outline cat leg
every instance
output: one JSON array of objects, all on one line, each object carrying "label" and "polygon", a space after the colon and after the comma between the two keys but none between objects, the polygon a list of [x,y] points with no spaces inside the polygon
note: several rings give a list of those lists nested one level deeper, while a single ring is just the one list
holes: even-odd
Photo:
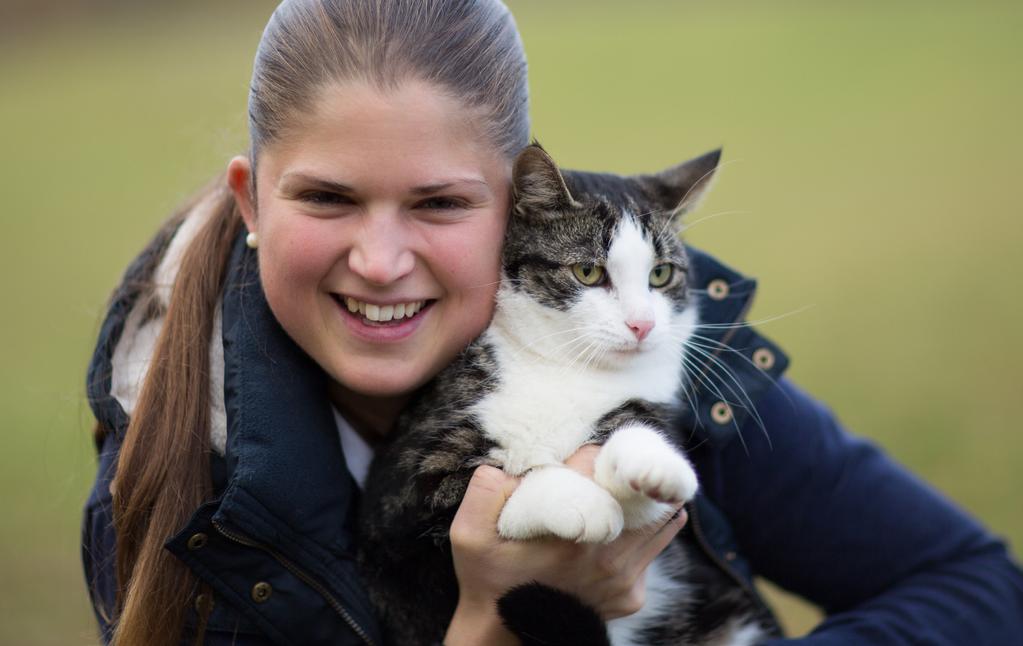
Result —
[{"label": "cat leg", "polygon": [[609,492],[621,505],[624,515],[624,527],[631,529],[662,521],[674,512],[675,506],[692,498],[698,487],[696,474],[686,458],[663,435],[646,424],[630,423],[615,430],[602,447],[595,462],[594,480]]},{"label": "cat leg", "polygon": [[592,480],[562,465],[552,465],[535,468],[527,474],[505,504],[498,522],[498,532],[504,538],[521,540],[553,535],[561,538],[578,542],[598,543],[611,541],[619,535],[623,526],[622,508],[608,491],[600,487]]}]

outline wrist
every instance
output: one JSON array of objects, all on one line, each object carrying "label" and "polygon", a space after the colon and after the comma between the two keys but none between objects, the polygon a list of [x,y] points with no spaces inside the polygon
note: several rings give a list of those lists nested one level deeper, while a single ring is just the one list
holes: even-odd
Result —
[{"label": "wrist", "polygon": [[497,611],[496,604],[492,601],[477,603],[464,602],[460,600],[444,639],[444,646],[467,646],[485,644],[497,646],[519,646],[520,642],[504,625]]}]

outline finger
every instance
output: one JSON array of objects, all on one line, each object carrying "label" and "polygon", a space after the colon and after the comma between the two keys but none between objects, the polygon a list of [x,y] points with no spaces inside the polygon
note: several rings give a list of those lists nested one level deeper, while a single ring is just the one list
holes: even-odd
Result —
[{"label": "finger", "polygon": [[630,553],[630,567],[636,567],[644,569],[661,553],[676,536],[688,520],[688,516],[684,507],[680,507],[677,513],[667,520],[653,535],[648,537]]},{"label": "finger", "polygon": [[495,525],[504,504],[518,485],[519,480],[494,467],[487,465],[482,465],[475,470],[471,478],[462,501],[456,514],[455,521],[461,516],[471,517],[481,522],[489,522]]},{"label": "finger", "polygon": [[593,444],[586,444],[581,447],[565,461],[565,465],[574,470],[588,477],[592,478],[594,471],[594,464],[601,447]]}]

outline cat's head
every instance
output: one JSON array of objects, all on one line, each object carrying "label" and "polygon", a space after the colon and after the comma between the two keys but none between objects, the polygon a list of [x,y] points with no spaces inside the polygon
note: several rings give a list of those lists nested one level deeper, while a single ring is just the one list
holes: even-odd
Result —
[{"label": "cat's head", "polygon": [[518,156],[513,170],[514,204],[503,254],[504,281],[499,296],[502,324],[516,327],[516,335],[541,355],[568,361],[613,367],[637,357],[668,351],[679,351],[696,324],[696,311],[688,287],[688,259],[679,236],[683,214],[691,210],[705,192],[720,159],[720,149],[656,174],[630,177],[562,170],[540,146],[534,143]]}]

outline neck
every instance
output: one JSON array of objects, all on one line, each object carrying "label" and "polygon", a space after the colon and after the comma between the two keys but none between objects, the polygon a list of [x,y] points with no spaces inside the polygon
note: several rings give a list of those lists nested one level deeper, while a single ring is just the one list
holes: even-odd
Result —
[{"label": "neck", "polygon": [[378,446],[393,428],[402,410],[411,398],[411,394],[388,396],[380,396],[366,395],[352,391],[333,381],[328,388],[330,399],[357,433],[371,446]]}]

